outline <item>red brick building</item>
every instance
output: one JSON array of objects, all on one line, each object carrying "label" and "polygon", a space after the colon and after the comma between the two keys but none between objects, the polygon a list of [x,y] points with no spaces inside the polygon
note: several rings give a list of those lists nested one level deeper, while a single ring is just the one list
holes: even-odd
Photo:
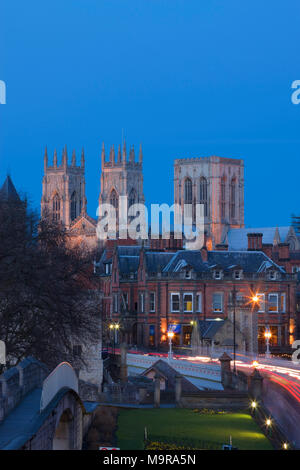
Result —
[{"label": "red brick building", "polygon": [[[250,251],[227,251],[224,246],[215,251],[207,251],[205,247],[201,251],[181,250],[175,252],[150,249],[137,246],[116,246],[113,251],[109,249],[104,252],[97,266],[97,272],[101,278],[101,288],[104,294],[103,301],[103,311],[107,324],[114,322],[120,325],[119,340],[124,340],[131,344],[157,347],[166,341],[166,334],[171,325],[177,325],[174,341],[179,346],[189,346],[191,339],[192,327],[191,323],[194,319],[207,320],[226,319],[232,315],[233,305],[233,289],[236,290],[236,306],[240,312],[245,312],[239,328],[247,330],[247,323],[256,320],[259,345],[264,348],[264,332],[267,325],[272,331],[271,346],[278,350],[286,350],[295,338],[296,326],[296,296],[297,274],[286,273],[285,269],[273,261],[262,251],[254,248]],[[254,309],[251,300],[255,293],[260,297],[259,305]]]}]

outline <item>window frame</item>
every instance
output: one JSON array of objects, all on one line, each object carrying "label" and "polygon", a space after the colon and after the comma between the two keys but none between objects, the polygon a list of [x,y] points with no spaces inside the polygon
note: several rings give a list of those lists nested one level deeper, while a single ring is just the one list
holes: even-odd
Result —
[{"label": "window frame", "polygon": [[[202,313],[202,292],[197,292],[196,295],[196,312],[198,313]],[[200,308],[199,309],[199,305],[200,303]],[[199,301],[200,298],[200,302]]]},{"label": "window frame", "polygon": [[140,292],[139,294],[140,308],[141,313],[145,313],[145,303],[144,292]]},{"label": "window frame", "polygon": [[[278,313],[279,311],[279,298],[278,293],[269,293],[268,296],[268,312],[271,313]],[[270,297],[272,296],[276,296],[277,300],[277,310],[270,310]]]},{"label": "window frame", "polygon": [[286,293],[280,293],[280,312],[282,313],[286,313]]},{"label": "window frame", "polygon": [[[214,270],[214,279],[219,280],[223,279],[222,278],[222,275],[223,273],[221,269],[216,269],[218,270]],[[217,276],[217,273],[219,273],[219,276]]]},{"label": "window frame", "polygon": [[[259,307],[258,313],[265,313],[266,311],[266,297],[265,293],[258,293],[256,294],[258,298],[263,298],[262,305],[263,305],[263,309],[262,309]],[[259,306],[261,303],[262,302],[259,302]]]},{"label": "window frame", "polygon": [[[184,292],[183,295],[183,309],[184,313],[193,313],[194,301],[194,299],[193,292]],[[191,310],[186,310],[185,307],[185,296],[191,296],[192,300],[191,299],[192,304],[191,306]]]},{"label": "window frame", "polygon": [[[223,313],[224,305],[224,293],[222,292],[214,292],[212,295],[212,308],[214,313]],[[221,308],[220,310],[216,310],[214,306],[214,297],[215,295],[219,295],[221,298]]]},{"label": "window frame", "polygon": [[[177,313],[180,312],[180,293],[176,292],[171,292],[171,312]],[[173,307],[173,297],[176,297],[174,296],[178,296],[178,310],[174,310]]]},{"label": "window frame", "polygon": [[[156,312],[156,295],[155,291],[151,291],[149,295],[149,312],[154,313]],[[153,308],[151,307],[152,303],[151,297],[153,294]]]}]

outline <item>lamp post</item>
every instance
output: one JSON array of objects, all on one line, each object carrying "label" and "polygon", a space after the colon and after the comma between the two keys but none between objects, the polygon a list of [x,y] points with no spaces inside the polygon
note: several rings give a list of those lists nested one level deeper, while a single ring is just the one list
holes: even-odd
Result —
[{"label": "lamp post", "polygon": [[[234,284],[232,292],[233,312],[233,370],[235,374],[236,372],[236,298],[237,290],[235,285]],[[259,297],[256,293],[250,297],[250,302],[248,303],[252,303],[256,307],[259,303]]]},{"label": "lamp post", "polygon": [[110,329],[113,333],[113,354],[115,354],[115,350],[116,338],[117,331],[119,328],[121,326],[117,323],[111,323],[109,326]]},{"label": "lamp post", "polygon": [[267,326],[265,331],[264,335],[266,339],[266,351],[265,356],[266,358],[270,358],[270,351],[269,347],[270,339],[272,335],[269,326]]},{"label": "lamp post", "polygon": [[169,339],[169,347],[168,358],[169,362],[171,360],[173,356],[172,349],[172,338],[174,337],[174,333],[170,331],[170,332],[167,333],[167,335]]}]

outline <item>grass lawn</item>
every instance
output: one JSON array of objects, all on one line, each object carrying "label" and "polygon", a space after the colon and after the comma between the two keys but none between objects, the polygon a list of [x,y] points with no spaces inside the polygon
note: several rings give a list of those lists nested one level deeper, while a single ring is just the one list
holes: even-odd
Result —
[{"label": "grass lawn", "polygon": [[223,414],[207,415],[196,413],[189,409],[121,409],[119,413],[117,434],[118,446],[123,450],[133,450],[144,449],[143,445],[144,427],[147,427],[149,438],[153,435],[165,436],[169,440],[173,438],[180,441],[180,438],[222,443],[229,443],[229,436],[232,435],[233,445],[243,450],[264,450],[271,450],[272,446],[248,413],[244,412]]}]

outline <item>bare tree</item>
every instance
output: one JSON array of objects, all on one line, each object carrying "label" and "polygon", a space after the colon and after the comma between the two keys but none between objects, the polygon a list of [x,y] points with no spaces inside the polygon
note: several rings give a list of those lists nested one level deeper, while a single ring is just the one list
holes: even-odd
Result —
[{"label": "bare tree", "polygon": [[[52,368],[63,360],[74,361],[73,346],[77,344],[86,345],[99,343],[101,323],[100,298],[97,280],[93,273],[92,260],[93,254],[82,250],[68,247],[67,236],[62,226],[48,220],[39,221],[37,215],[28,209],[26,201],[0,201],[0,339],[5,341],[8,361],[17,362],[31,354]],[[80,360],[84,364],[84,356]]]}]

